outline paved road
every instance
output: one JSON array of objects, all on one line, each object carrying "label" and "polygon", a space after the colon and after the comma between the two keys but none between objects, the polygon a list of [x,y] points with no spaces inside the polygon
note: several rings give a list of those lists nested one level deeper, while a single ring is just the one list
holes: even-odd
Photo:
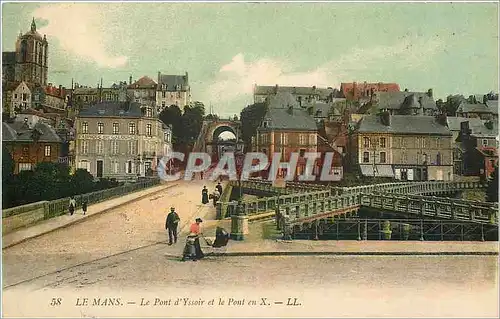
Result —
[{"label": "paved road", "polygon": [[[77,297],[119,296],[133,300],[148,296],[166,299],[186,296],[195,299],[221,296],[225,297],[256,298],[271,296],[276,298],[298,297],[304,306],[292,311],[288,309],[272,315],[295,316],[313,315],[321,316],[494,316],[498,311],[497,257],[404,257],[311,257],[210,257],[198,262],[181,262],[165,253],[171,248],[158,245],[48,275],[4,290],[5,298],[13,301],[28,288],[31,299],[39,292],[38,302],[44,300],[47,304],[52,296],[62,296],[73,303]],[[143,310],[132,307],[109,310],[87,308],[94,315],[168,315],[156,309]],[[169,309],[168,316],[197,316],[199,312],[189,309],[177,309],[174,313]],[[230,309],[217,314],[227,316],[250,316]],[[14,304],[4,302],[7,311],[15,315]],[[68,311],[67,315],[74,314],[75,309],[72,304]]]},{"label": "paved road", "polygon": [[211,182],[193,181],[188,182],[178,181],[179,185],[169,189],[162,193],[138,201],[101,215],[93,217],[84,222],[67,227],[3,250],[3,273],[4,287],[21,281],[30,279],[48,273],[129,250],[166,241],[169,237],[164,228],[166,215],[172,206],[176,207],[181,219],[181,227],[188,225],[198,216],[214,217],[215,209],[209,205],[201,205],[201,188],[204,184],[211,186]]},{"label": "paved road", "polygon": [[[275,307],[272,313],[266,308],[219,308],[220,312],[201,312],[206,316],[288,316],[296,317],[313,316],[462,316],[498,316],[498,257],[479,256],[475,257],[413,257],[409,256],[385,257],[210,257],[198,262],[180,262],[176,256],[182,251],[183,239],[175,246],[165,246],[164,218],[171,205],[176,207],[185,225],[198,216],[214,217],[214,210],[209,204],[200,210],[200,193],[202,181],[181,184],[151,198],[144,199],[116,210],[15,246],[3,251],[4,315],[40,315],[42,309],[49,316],[117,316],[121,315],[192,316],[200,316],[200,308],[178,308],[158,313],[158,309],[132,308],[120,308],[78,309],[73,306],[77,296],[95,297],[104,294],[134,298],[151,294],[164,298],[188,296],[194,298],[213,296],[251,298],[269,297],[280,298],[299,296],[304,306],[282,311]],[[48,305],[52,297],[72,295],[70,304],[66,303],[66,314]],[[40,307],[25,307],[28,302]]]}]

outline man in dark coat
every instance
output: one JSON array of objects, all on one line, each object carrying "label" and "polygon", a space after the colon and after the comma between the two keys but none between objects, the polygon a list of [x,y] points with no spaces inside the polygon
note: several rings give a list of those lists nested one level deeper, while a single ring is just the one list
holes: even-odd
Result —
[{"label": "man in dark coat", "polygon": [[222,191],[223,189],[219,181],[216,187],[215,188],[220,192],[218,193],[222,194]]},{"label": "man in dark coat", "polygon": [[177,230],[180,219],[178,215],[175,211],[175,207],[171,207],[171,211],[168,215],[166,219],[166,224],[165,226],[168,231],[169,239],[169,245],[172,245],[172,240],[175,244],[177,241]]}]

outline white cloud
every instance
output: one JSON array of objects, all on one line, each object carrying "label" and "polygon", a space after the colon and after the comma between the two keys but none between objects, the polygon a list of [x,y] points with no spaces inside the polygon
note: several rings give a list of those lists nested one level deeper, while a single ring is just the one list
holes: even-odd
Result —
[{"label": "white cloud", "polygon": [[47,20],[48,24],[38,30],[41,34],[46,34],[48,38],[56,39],[59,44],[61,49],[79,58],[96,63],[98,67],[111,68],[122,67],[126,65],[128,58],[124,56],[115,56],[109,52],[109,45],[113,40],[110,34],[108,34],[109,29],[106,24],[106,14],[107,10],[101,5],[97,4],[81,4],[63,3],[44,6],[35,10],[34,14],[35,18]]},{"label": "white cloud", "polygon": [[316,68],[305,72],[294,72],[285,62],[269,59],[261,59],[254,62],[246,62],[242,52],[233,57],[231,62],[221,67],[216,77],[215,82],[208,87],[204,95],[205,100],[212,101],[222,105],[245,97],[248,101],[252,99],[253,86],[256,84],[263,85],[303,86],[338,87],[341,81],[349,81],[356,78],[357,74],[363,71],[378,70],[382,68],[401,68],[410,69],[415,68],[423,64],[435,54],[442,44],[434,40],[429,41],[417,41],[411,42],[407,41],[391,46],[380,46],[362,49],[356,48],[349,53]]}]

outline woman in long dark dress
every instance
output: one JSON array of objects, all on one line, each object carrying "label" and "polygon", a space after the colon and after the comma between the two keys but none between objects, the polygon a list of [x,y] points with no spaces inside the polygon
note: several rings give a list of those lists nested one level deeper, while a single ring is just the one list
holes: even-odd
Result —
[{"label": "woman in long dark dress", "polygon": [[207,204],[209,202],[208,189],[204,185],[202,192],[202,202],[203,204]]}]

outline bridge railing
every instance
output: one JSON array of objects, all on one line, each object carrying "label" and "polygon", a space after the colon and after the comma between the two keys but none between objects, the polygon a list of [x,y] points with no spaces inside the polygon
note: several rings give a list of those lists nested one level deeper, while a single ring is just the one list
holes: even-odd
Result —
[{"label": "bridge railing", "polygon": [[[256,199],[246,200],[242,201],[242,205],[245,215],[253,215],[266,212],[270,210],[275,210],[279,206],[294,204],[306,203],[321,200],[328,197],[332,195],[330,190],[326,190],[322,191],[318,191],[298,193],[286,194],[281,195]],[[231,203],[234,207],[230,208],[231,212],[235,212],[235,205],[238,203],[236,202]]]},{"label": "bridge railing", "polygon": [[[493,204],[450,199],[441,199],[416,195],[403,195],[402,192],[427,193],[483,187],[483,184],[475,182],[413,182],[387,183],[363,186],[340,188],[336,187],[324,190],[312,190],[303,184],[295,183],[287,183],[287,188],[274,187],[271,182],[258,180],[242,181],[242,187],[266,191],[280,195],[269,197],[243,201],[244,214],[252,215],[279,208],[286,213],[290,222],[298,222],[304,219],[319,218],[318,215],[342,213],[346,210],[363,205],[370,206],[369,200],[392,200],[390,208],[413,214],[415,210],[412,205],[417,202],[422,202],[417,211],[427,215],[436,216],[435,208],[429,209],[430,205],[436,205],[450,208],[438,208],[439,217],[450,218],[456,215],[456,219],[465,218],[463,206],[475,211],[472,221],[483,222],[498,222],[498,217],[496,213],[498,206]],[[230,214],[236,210],[233,203]],[[375,204],[371,207],[379,208],[380,204]],[[409,209],[405,209],[408,202]],[[404,205],[399,201],[405,201]],[[456,209],[457,214],[453,213]],[[295,213],[291,214],[292,209]],[[400,207],[404,206],[405,210]]]},{"label": "bridge railing", "polygon": [[389,194],[376,193],[378,194],[362,194],[360,200],[360,205],[374,208],[383,209],[415,215],[422,217],[427,216],[446,219],[461,220],[467,220],[473,222],[484,223],[498,225],[498,204],[470,201],[424,196]]}]

